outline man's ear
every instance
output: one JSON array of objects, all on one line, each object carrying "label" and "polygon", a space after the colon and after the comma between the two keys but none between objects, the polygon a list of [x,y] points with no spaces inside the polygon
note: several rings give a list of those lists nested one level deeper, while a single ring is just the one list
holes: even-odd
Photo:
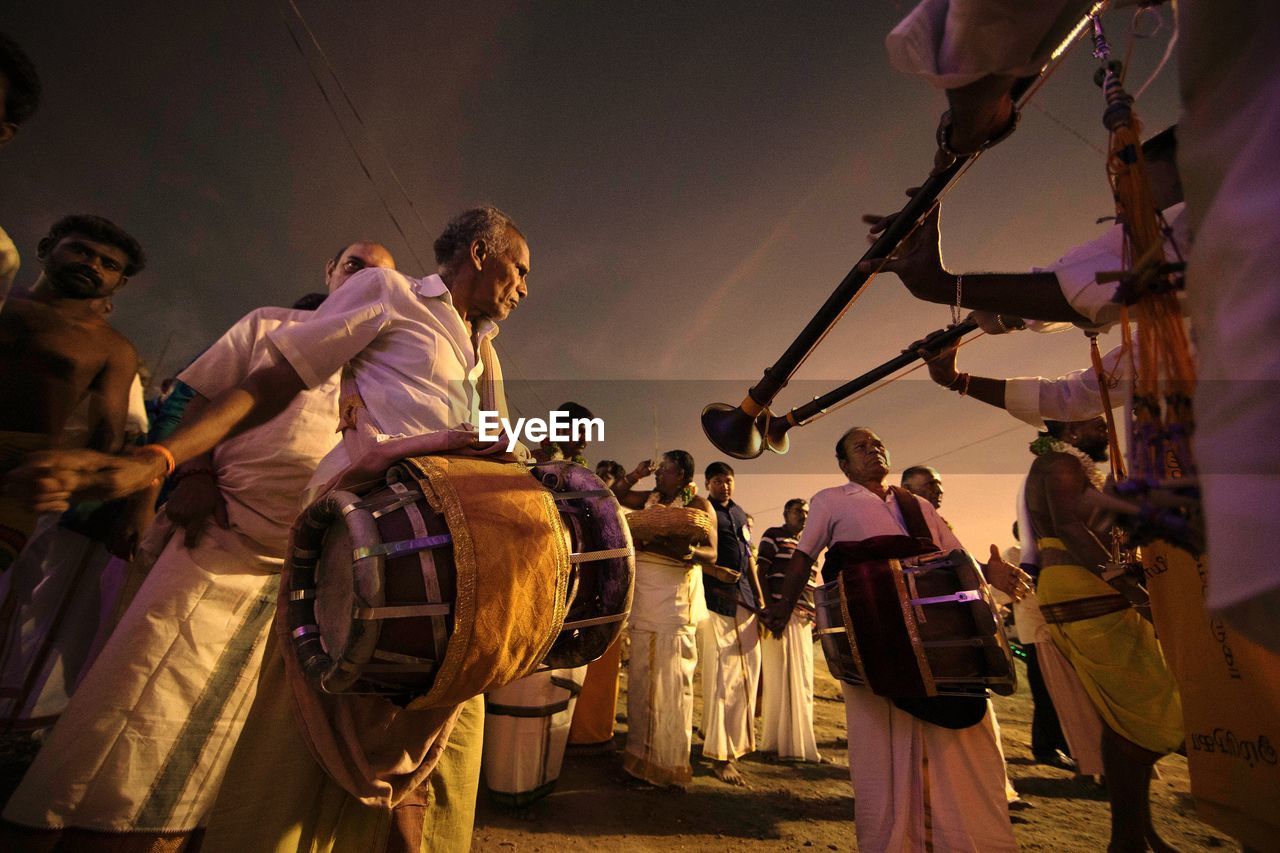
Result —
[{"label": "man's ear", "polygon": [[477,271],[482,268],[484,260],[488,254],[488,246],[483,238],[478,238],[472,242],[470,248],[470,261]]},{"label": "man's ear", "polygon": [[16,135],[18,128],[16,124],[9,122],[0,122],[0,146],[7,144]]},{"label": "man's ear", "polygon": [[332,257],[326,261],[325,268],[325,276],[326,282],[336,268],[337,263]]},{"label": "man's ear", "polygon": [[37,251],[36,255],[38,260],[44,260],[48,255],[50,251],[55,245],[55,241],[49,237],[44,237],[37,244]]}]

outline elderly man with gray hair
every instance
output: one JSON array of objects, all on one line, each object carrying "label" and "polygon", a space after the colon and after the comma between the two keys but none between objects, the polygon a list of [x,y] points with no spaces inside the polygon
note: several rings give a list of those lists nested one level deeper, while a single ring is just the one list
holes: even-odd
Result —
[{"label": "elderly man with gray hair", "polygon": [[[527,294],[529,246],[510,218],[494,207],[466,211],[450,222],[435,244],[438,273],[416,280],[390,269],[370,268],[357,272],[306,321],[268,334],[276,356],[212,400],[199,416],[159,444],[147,445],[129,459],[82,452],[53,452],[31,459],[24,473],[34,507],[56,508],[77,492],[128,494],[224,440],[277,416],[297,394],[343,375],[343,398],[357,397],[354,413],[344,401],[343,439],[320,464],[307,492],[312,495],[342,476],[358,476],[363,464],[381,472],[417,437],[477,422],[482,396],[503,409],[498,365],[491,341],[498,326]],[[277,631],[271,633],[257,692],[209,819],[203,845],[215,850],[306,849],[469,849],[478,779],[483,710],[480,696],[461,704],[444,727],[422,732],[423,769],[435,768],[398,807],[361,800],[327,776],[313,754],[296,713]]]}]

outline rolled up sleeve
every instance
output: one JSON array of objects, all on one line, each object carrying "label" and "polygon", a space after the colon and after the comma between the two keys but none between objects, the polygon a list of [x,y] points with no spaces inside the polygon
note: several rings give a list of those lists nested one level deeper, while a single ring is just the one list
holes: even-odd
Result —
[{"label": "rolled up sleeve", "polygon": [[[1103,413],[1105,406],[1095,371],[1091,366],[1077,370],[1054,379],[1035,377],[1022,377],[1007,379],[1005,389],[1005,407],[1011,415],[1036,428],[1044,429],[1044,419],[1066,421],[1084,420]],[[1123,404],[1127,391],[1119,386],[1130,379],[1129,362],[1123,358],[1123,347],[1116,347],[1102,357],[1104,373],[1117,380],[1117,389],[1111,392],[1110,401],[1113,407]]]},{"label": "rolled up sleeve", "polygon": [[309,389],[325,382],[346,364],[373,343],[389,322],[391,314],[386,303],[394,297],[395,281],[385,270],[370,268],[354,274],[342,287],[329,296],[312,317],[304,322],[275,330],[269,334],[269,339],[296,371]]},{"label": "rolled up sleeve", "polygon": [[801,534],[796,550],[803,552],[815,563],[831,542],[833,520],[829,503],[820,495],[816,495],[810,502],[810,512],[805,526]]}]

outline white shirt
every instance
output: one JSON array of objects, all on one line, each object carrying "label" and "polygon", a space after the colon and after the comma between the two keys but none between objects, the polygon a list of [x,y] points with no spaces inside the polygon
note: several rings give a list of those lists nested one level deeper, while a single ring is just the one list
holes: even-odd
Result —
[{"label": "white shirt", "polygon": [[899,71],[924,78],[939,88],[958,88],[992,74],[1010,75],[1019,77],[1037,74],[1052,52],[1092,5],[1089,0],[923,0],[886,37],[886,48],[891,64]]},{"label": "white shirt", "polygon": [[442,279],[437,274],[415,280],[393,270],[368,268],[352,275],[307,321],[271,332],[270,339],[310,388],[325,381],[349,362],[372,421],[387,436],[417,435],[479,422],[479,396],[477,383],[484,367],[475,348],[479,340],[497,335],[498,326],[487,319],[477,325],[476,344],[455,307]]},{"label": "white shirt", "polygon": [[[228,520],[235,530],[277,552],[286,547],[288,531],[298,511],[298,500],[320,461],[338,443],[338,375],[332,372],[325,380],[297,396],[279,416],[218,445],[213,454],[219,488],[227,501]],[[210,400],[225,390],[240,384],[252,371],[279,358],[267,339],[271,333],[302,325],[311,319],[312,312],[271,307],[259,308],[242,318],[177,377]]]},{"label": "white shirt", "polygon": [[[816,562],[829,545],[837,542],[858,541],[880,535],[907,535],[908,531],[893,491],[888,490],[884,500],[863,486],[850,482],[843,485],[822,490],[810,499],[810,512],[797,548]],[[961,543],[929,502],[917,496],[913,496],[919,504],[934,543],[942,550],[963,549]]]},{"label": "white shirt", "polygon": [[[1028,377],[1008,378],[1005,383],[1005,407],[1009,414],[1038,429],[1045,429],[1044,420],[1075,421],[1087,419],[1103,413],[1104,406],[1095,369],[1090,365],[1056,378]],[[1112,407],[1127,406],[1132,396],[1132,359],[1122,358],[1123,348],[1118,345],[1102,357],[1104,372],[1115,380],[1115,388],[1108,388]],[[1135,359],[1137,343],[1136,333],[1134,337]]]},{"label": "white shirt", "polygon": [[[1090,331],[1105,331],[1120,321],[1121,306],[1114,301],[1118,282],[1098,283],[1097,278],[1098,273],[1118,270],[1123,267],[1123,228],[1116,223],[1099,237],[1073,248],[1053,264],[1035,270],[1055,274],[1064,297],[1075,311],[1088,319],[1091,323],[1081,326]],[[1178,203],[1166,209],[1164,215],[1172,234],[1171,240],[1166,239],[1165,250],[1167,259],[1176,259],[1175,246],[1185,253],[1190,250],[1191,238],[1185,203]]]}]

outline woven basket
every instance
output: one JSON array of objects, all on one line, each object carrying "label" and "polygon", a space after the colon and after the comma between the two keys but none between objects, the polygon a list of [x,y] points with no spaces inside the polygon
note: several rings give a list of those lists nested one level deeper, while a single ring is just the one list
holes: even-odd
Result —
[{"label": "woven basket", "polygon": [[647,541],[657,536],[668,536],[678,539],[683,539],[699,544],[707,541],[713,528],[713,524],[708,514],[702,510],[679,507],[657,506],[631,512],[625,517],[634,539],[641,541]]}]

